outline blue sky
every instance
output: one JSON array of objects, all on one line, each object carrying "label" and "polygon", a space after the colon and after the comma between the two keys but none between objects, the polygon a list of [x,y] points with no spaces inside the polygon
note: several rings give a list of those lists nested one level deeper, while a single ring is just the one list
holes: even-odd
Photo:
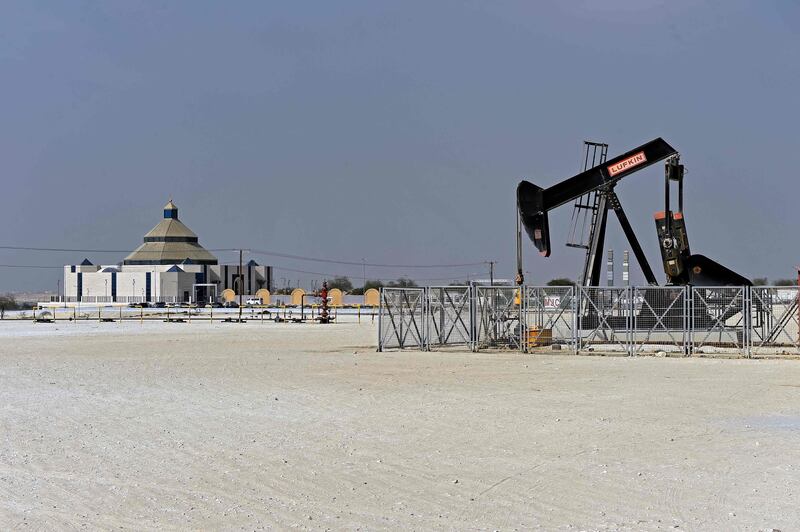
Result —
[{"label": "blue sky", "polygon": [[[181,217],[209,248],[249,247],[310,256],[381,263],[446,263],[497,260],[499,276],[512,277],[514,268],[514,188],[522,177],[546,187],[577,172],[583,139],[608,141],[612,156],[660,135],[678,149],[687,168],[685,211],[692,248],[748,276],[789,277],[798,262],[794,218],[800,195],[794,156],[799,144],[800,10],[791,2],[669,2],[623,0],[606,2],[199,2],[4,2],[0,8],[0,139],[3,179],[1,245],[133,250],[160,216],[161,207],[171,196],[181,209]],[[617,191],[660,279],[653,212],[663,207],[661,165],[627,178]],[[564,247],[572,208],[565,206],[551,215],[553,257],[541,260],[527,244],[525,266],[534,282],[578,274],[582,254]],[[59,271],[2,269],[0,291],[54,288]],[[85,253],[0,252],[0,263],[57,265],[81,260]],[[361,268],[253,256],[257,261],[285,268],[361,276]],[[484,272],[484,268],[420,271],[374,268],[367,277],[453,277]],[[608,244],[618,252],[627,247],[612,217]],[[117,262],[125,254],[89,255],[94,261]],[[279,270],[275,277],[306,278],[310,276]]]}]

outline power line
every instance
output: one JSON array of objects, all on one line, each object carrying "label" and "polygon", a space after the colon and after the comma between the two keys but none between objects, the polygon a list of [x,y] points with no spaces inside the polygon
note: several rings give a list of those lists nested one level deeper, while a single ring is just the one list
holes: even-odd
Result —
[{"label": "power line", "polygon": [[[339,277],[351,277],[350,275],[342,274],[334,274],[330,273],[301,270],[276,266],[271,266],[275,270],[312,275],[330,278]],[[0,264],[0,268],[17,268],[40,269],[53,269],[62,270],[64,266],[30,265],[4,264]],[[415,281],[437,281],[452,280],[467,277],[475,277],[481,275],[478,273],[467,273],[469,274],[456,275],[447,277],[427,278],[414,278]],[[397,279],[385,278],[376,278],[369,280],[384,281],[391,281]]]},{"label": "power line", "polygon": [[[317,272],[280,267],[281,266],[271,266],[275,270],[314,275],[331,278],[338,277],[351,277],[348,275]],[[435,281],[452,280],[467,277],[475,277],[481,274],[477,273],[470,273],[466,274],[445,277],[419,279],[421,278],[414,278],[415,281]],[[383,281],[392,281],[397,279],[383,278],[373,278],[368,280]]]},{"label": "power line", "polygon": [[487,264],[487,261],[455,264],[418,264],[414,265],[406,264],[386,264],[337,260],[303,256],[262,250],[258,250],[252,249],[250,254],[273,256],[290,259],[317,262],[346,265],[394,268],[444,268],[467,267],[478,266]]},{"label": "power line", "polygon": [[[361,261],[349,261],[311,257],[265,250],[249,249],[251,254],[277,257],[296,260],[344,265],[363,266],[389,268],[406,268],[410,269],[425,268],[449,268],[470,267],[486,265],[488,261],[465,263],[443,264],[394,264],[372,263]],[[93,253],[130,253],[130,250],[85,249],[33,247],[27,246],[0,246],[2,250],[32,251],[41,252],[70,252]],[[217,248],[206,250],[216,252],[228,252],[239,251],[239,248]],[[161,253],[154,251],[139,251],[138,254],[155,253]]]},{"label": "power line", "polygon": [[63,266],[55,266],[33,265],[18,265],[0,264],[0,267],[5,268],[27,268],[50,269],[63,269]]},{"label": "power line", "polygon": [[[7,250],[33,251],[48,252],[72,252],[95,253],[124,253],[128,254],[132,251],[130,250],[87,249],[54,248],[52,248],[18,246],[0,246],[0,249]],[[223,252],[228,251],[238,251],[238,248],[220,248],[218,249],[207,249],[207,251]],[[159,253],[161,252],[149,251],[142,251],[138,253]]]}]

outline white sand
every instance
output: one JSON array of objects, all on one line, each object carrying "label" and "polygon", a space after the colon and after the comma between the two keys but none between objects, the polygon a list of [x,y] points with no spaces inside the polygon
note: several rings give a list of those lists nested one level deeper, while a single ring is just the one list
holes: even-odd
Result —
[{"label": "white sand", "polygon": [[594,530],[720,530],[799,529],[800,517],[800,361],[589,357],[480,353],[374,353],[374,325],[338,324],[332,326],[275,324],[60,323],[56,325],[0,322],[0,528],[60,529],[89,528],[299,529]]}]

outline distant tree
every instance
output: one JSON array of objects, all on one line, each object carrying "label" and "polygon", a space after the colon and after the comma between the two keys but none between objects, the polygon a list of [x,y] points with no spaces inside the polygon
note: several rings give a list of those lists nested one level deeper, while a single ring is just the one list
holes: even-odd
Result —
[{"label": "distant tree", "polygon": [[14,310],[18,310],[23,307],[16,301],[15,297],[11,294],[7,294],[5,295],[0,295],[0,318],[4,316],[5,311]]},{"label": "distant tree", "polygon": [[768,279],[765,277],[761,278],[753,278],[752,282],[754,286],[765,286],[769,284]]},{"label": "distant tree", "polygon": [[348,277],[344,276],[338,276],[328,281],[328,289],[338,288],[340,290],[344,292],[352,292],[353,288],[352,283]]},{"label": "distant tree", "polygon": [[545,284],[548,286],[572,286],[576,283],[568,278],[553,278]]},{"label": "distant tree", "polygon": [[278,295],[289,295],[295,288],[296,287],[288,286],[284,286],[286,287],[276,289],[276,294]]},{"label": "distant tree", "polygon": [[419,286],[413,280],[406,278],[402,277],[394,281],[388,283],[387,287],[409,288]]},{"label": "distant tree", "polygon": [[778,279],[773,282],[774,287],[775,286],[792,286],[796,285],[796,280],[794,279]]},{"label": "distant tree", "polygon": [[366,290],[373,288],[379,290],[385,285],[379,280],[367,280],[364,286],[362,287],[353,288],[350,292],[350,294],[355,295],[363,295]]}]

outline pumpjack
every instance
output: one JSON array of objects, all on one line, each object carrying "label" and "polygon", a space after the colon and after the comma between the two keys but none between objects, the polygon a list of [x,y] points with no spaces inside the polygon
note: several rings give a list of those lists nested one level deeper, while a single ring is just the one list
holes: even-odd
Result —
[{"label": "pumpjack", "polygon": [[[648,285],[659,285],[614,189],[621,180],[665,159],[665,210],[655,213],[655,223],[667,286],[691,285],[707,287],[728,286],[751,286],[751,281],[706,256],[691,253],[683,210],[683,189],[684,167],[676,150],[660,137],[609,160],[605,158],[607,144],[588,143],[601,148],[600,163],[589,168],[584,163],[584,171],[547,188],[543,188],[524,180],[517,186],[517,203],[519,218],[526,232],[542,256],[548,257],[551,253],[548,212],[576,199],[576,209],[586,209],[592,212],[588,242],[583,246],[587,250],[581,283],[586,286],[599,286],[604,242],[609,208],[614,211]],[[677,184],[678,210],[673,212],[670,207],[671,184]],[[518,283],[523,281],[521,262],[520,234],[518,230]]]}]

